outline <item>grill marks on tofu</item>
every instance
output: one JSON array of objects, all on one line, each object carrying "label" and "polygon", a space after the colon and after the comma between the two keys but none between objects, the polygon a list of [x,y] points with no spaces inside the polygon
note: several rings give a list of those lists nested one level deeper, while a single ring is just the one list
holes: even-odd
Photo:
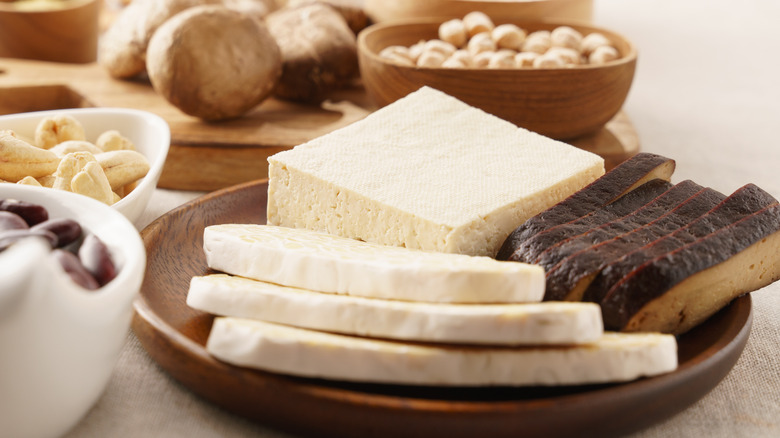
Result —
[{"label": "grill marks on tofu", "polygon": [[549,209],[529,219],[512,232],[505,241],[496,256],[497,260],[508,260],[516,250],[518,245],[537,233],[556,225],[567,223],[593,212],[639,187],[645,183],[654,179],[670,180],[675,168],[675,161],[659,155],[648,153],[640,153],[628,159],[582,189]]},{"label": "grill marks on tofu", "polygon": [[610,330],[635,331],[657,331],[680,334],[699,324],[740,295],[760,288],[780,279],[780,205],[772,196],[753,184],[746,185],[729,196],[687,180],[673,186],[669,182],[675,162],[650,154],[628,161],[552,208],[531,219],[513,232],[501,248],[506,259],[540,264],[546,271],[546,300],[592,301],[600,304],[605,327]]},{"label": "grill marks on tofu", "polygon": [[[686,227],[625,256],[606,267],[602,272],[603,280],[599,286],[604,297],[600,300],[605,325],[614,330],[646,331],[651,330],[679,334],[695,326],[740,295],[765,286],[780,278],[780,206],[776,200],[756,186],[750,185],[740,190],[718,206],[717,210]],[[746,204],[736,203],[735,198],[749,198]]]},{"label": "grill marks on tofu", "polygon": [[[598,298],[589,287],[605,265],[622,256],[671,233],[685,226],[693,220],[704,215],[726,197],[710,188],[702,188],[692,193],[694,187],[688,184],[671,189],[666,196],[660,197],[628,218],[584,235],[570,244],[561,246],[559,251],[551,251],[548,257],[550,266],[546,267],[547,291],[544,300],[582,300],[599,302]],[[627,227],[635,227],[624,232]]]},{"label": "grill marks on tofu", "polygon": [[535,263],[542,252],[555,245],[586,232],[597,226],[617,219],[632,213],[671,188],[672,184],[664,180],[654,179],[600,209],[565,224],[558,225],[537,233],[518,245],[509,260],[530,263]]}]

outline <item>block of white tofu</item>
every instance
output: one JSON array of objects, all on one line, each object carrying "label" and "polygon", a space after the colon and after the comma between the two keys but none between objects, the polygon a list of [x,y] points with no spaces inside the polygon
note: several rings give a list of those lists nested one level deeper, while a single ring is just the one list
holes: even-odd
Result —
[{"label": "block of white tofu", "polygon": [[356,297],[318,292],[221,274],[192,277],[186,303],[191,307],[218,315],[254,319],[312,329],[360,336],[443,343],[510,345],[581,344],[595,341],[603,335],[603,329],[600,308],[596,303],[568,302],[552,302],[517,304],[459,304],[425,303]]},{"label": "block of white tofu", "polygon": [[433,302],[476,303],[538,302],[543,298],[545,286],[544,271],[540,266],[515,262],[499,261],[491,258],[423,251],[371,243],[309,230],[265,225],[239,224],[222,224],[205,227],[204,236],[204,250],[209,268],[230,274],[273,283],[323,292],[387,299]]},{"label": "block of white tofu", "polygon": [[269,157],[269,177],[267,223],[297,228],[305,228],[388,245],[443,252],[494,256],[510,232],[526,220],[567,197],[604,173],[603,159],[597,155],[523,129],[431,88],[424,87],[346,127]]},{"label": "block of white tofu", "polygon": [[225,317],[217,317],[214,322],[207,344],[207,351],[218,359],[231,364],[298,376],[365,382],[422,385],[486,386],[491,385],[522,386],[572,385],[627,381],[673,371],[677,366],[677,345],[674,336],[654,333],[606,333],[597,341],[588,345],[560,347],[457,347],[371,339],[321,332],[254,320]]}]

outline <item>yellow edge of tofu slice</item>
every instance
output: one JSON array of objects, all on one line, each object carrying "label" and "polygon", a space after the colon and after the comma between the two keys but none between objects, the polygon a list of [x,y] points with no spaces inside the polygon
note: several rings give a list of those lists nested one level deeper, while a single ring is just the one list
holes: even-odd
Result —
[{"label": "yellow edge of tofu slice", "polygon": [[599,340],[587,345],[559,347],[459,347],[370,339],[315,331],[261,321],[219,316],[214,322],[207,344],[207,351],[219,360],[235,365],[291,375],[337,380],[378,383],[438,386],[543,386],[587,384],[630,381],[645,376],[651,376],[673,371],[677,366],[677,345],[674,336],[654,333],[606,333]]},{"label": "yellow edge of tofu slice", "polygon": [[222,274],[192,278],[186,303],[193,308],[219,315],[256,319],[299,327],[363,336],[429,342],[506,345],[579,344],[595,341],[603,335],[603,325],[599,306],[594,303],[552,302],[517,304],[454,304],[399,301],[339,295],[282,286],[275,284]]},{"label": "yellow edge of tofu slice", "polygon": [[283,285],[324,292],[376,298],[432,302],[476,303],[537,302],[542,300],[545,286],[544,271],[540,266],[457,254],[430,252],[370,243],[314,231],[266,225],[238,224],[223,224],[206,227],[204,234],[204,250],[209,268],[230,274]]}]

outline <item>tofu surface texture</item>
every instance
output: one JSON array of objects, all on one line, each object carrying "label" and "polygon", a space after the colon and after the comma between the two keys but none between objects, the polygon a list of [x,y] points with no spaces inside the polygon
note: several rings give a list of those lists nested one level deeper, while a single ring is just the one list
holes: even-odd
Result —
[{"label": "tofu surface texture", "polygon": [[207,350],[218,359],[236,365],[301,376],[367,382],[425,385],[485,386],[490,385],[522,386],[535,385],[569,385],[626,381],[673,371],[677,366],[676,341],[674,336],[652,333],[627,334],[608,332],[597,341],[587,345],[559,347],[461,347],[418,344],[355,337],[321,332],[254,320],[220,317],[215,319],[207,344]]},{"label": "tofu surface texture", "polygon": [[557,203],[604,174],[604,160],[597,155],[518,127],[434,89],[424,87],[352,124],[269,158],[268,224],[316,230],[377,243],[441,252],[494,256],[510,232],[526,220]]},{"label": "tofu surface texture", "polygon": [[323,292],[378,298],[412,301],[465,303],[500,303],[539,302],[543,299],[545,283],[544,272],[540,266],[516,262],[498,261],[492,258],[423,251],[377,244],[310,230],[266,225],[240,224],[222,224],[205,227],[204,236],[204,250],[209,268],[230,274],[273,283]]},{"label": "tofu surface texture", "polygon": [[444,343],[506,345],[579,344],[595,341],[603,335],[600,307],[594,303],[554,302],[518,304],[450,304],[410,302],[338,295],[282,286],[275,284],[222,274],[192,277],[186,303],[191,307],[218,315],[255,319],[306,328],[361,336]]}]

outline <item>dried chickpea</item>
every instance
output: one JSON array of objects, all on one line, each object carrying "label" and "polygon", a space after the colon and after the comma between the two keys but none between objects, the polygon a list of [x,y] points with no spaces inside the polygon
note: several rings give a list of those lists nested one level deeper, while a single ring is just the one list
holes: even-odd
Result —
[{"label": "dried chickpea", "polygon": [[445,60],[441,65],[441,67],[446,68],[467,68],[468,66],[461,59],[450,57]]},{"label": "dried chickpea", "polygon": [[619,58],[619,53],[614,47],[610,46],[599,46],[592,52],[590,54],[588,58],[588,62],[595,65],[602,64],[615,60]]},{"label": "dried chickpea", "polygon": [[382,50],[379,54],[380,57],[399,64],[412,66],[415,64],[410,55],[409,54],[409,49],[402,46],[395,45],[393,46],[389,46]]},{"label": "dried chickpea", "polygon": [[423,48],[423,52],[436,51],[441,53],[447,57],[451,56],[457,49],[454,45],[444,41],[436,39],[430,40],[425,43]]},{"label": "dried chickpea", "polygon": [[43,118],[38,124],[35,131],[35,145],[41,148],[48,149],[62,142],[69,140],[86,140],[83,125],[71,116],[65,115],[54,115],[56,116]]},{"label": "dried chickpea", "polygon": [[580,53],[576,50],[570,48],[564,47],[553,47],[547,51],[546,54],[550,54],[559,57],[562,61],[564,65],[579,65],[581,62],[581,57]]},{"label": "dried chickpea", "polygon": [[473,57],[480,53],[488,51],[492,52],[497,50],[497,48],[495,43],[488,32],[484,32],[475,35],[470,39],[467,47],[469,52]]},{"label": "dried chickpea", "polygon": [[410,59],[409,57],[405,56],[399,54],[394,52],[390,52],[389,54],[385,54],[382,58],[390,62],[401,65],[406,66],[416,66],[415,62]]},{"label": "dried chickpea", "polygon": [[541,54],[545,53],[552,45],[550,33],[549,31],[537,31],[528,35],[524,41],[521,52],[535,52]]},{"label": "dried chickpea", "polygon": [[433,68],[440,67],[444,62],[448,58],[440,52],[436,51],[431,51],[429,52],[423,52],[417,61],[416,65],[420,67],[426,67]]},{"label": "dried chickpea", "polygon": [[484,13],[479,11],[474,11],[465,15],[462,20],[468,32],[469,36],[473,38],[477,34],[485,32],[491,32],[495,27],[495,26],[491,18]]},{"label": "dried chickpea", "polygon": [[579,51],[581,43],[583,38],[581,33],[574,29],[568,26],[560,26],[551,31],[551,43],[553,47],[563,47],[573,49]]},{"label": "dried chickpea", "polygon": [[489,60],[488,68],[493,69],[500,69],[515,68],[517,65],[515,59],[515,52],[510,50],[501,50],[492,54]]},{"label": "dried chickpea", "polygon": [[541,55],[535,52],[520,52],[515,55],[515,63],[517,67],[533,67],[535,59]]},{"label": "dried chickpea", "polygon": [[408,54],[411,60],[416,63],[422,54],[424,50],[425,45],[425,41],[422,40],[417,43],[409,47]]},{"label": "dried chickpea", "polygon": [[491,36],[497,47],[503,49],[509,49],[519,51],[526,37],[525,31],[516,25],[512,24],[502,24],[493,29]]},{"label": "dried chickpea", "polygon": [[439,39],[447,42],[459,48],[464,47],[468,41],[469,35],[465,25],[463,21],[459,19],[451,19],[453,20],[446,21],[439,26],[438,33]]},{"label": "dried chickpea", "polygon": [[534,68],[559,68],[564,66],[562,59],[558,56],[554,54],[549,54],[545,53],[536,58],[533,65]]},{"label": "dried chickpea", "polygon": [[473,64],[473,59],[469,52],[463,49],[459,49],[450,56],[450,59],[454,59],[462,63],[467,67],[471,67]]},{"label": "dried chickpea", "polygon": [[473,57],[473,65],[478,68],[486,68],[489,64],[491,59],[495,52],[493,51],[484,51],[486,52],[481,52],[477,54]]},{"label": "dried chickpea", "polygon": [[583,55],[588,56],[598,47],[603,46],[611,46],[611,41],[607,37],[600,33],[594,32],[584,37],[581,43],[581,47],[580,48]]}]

